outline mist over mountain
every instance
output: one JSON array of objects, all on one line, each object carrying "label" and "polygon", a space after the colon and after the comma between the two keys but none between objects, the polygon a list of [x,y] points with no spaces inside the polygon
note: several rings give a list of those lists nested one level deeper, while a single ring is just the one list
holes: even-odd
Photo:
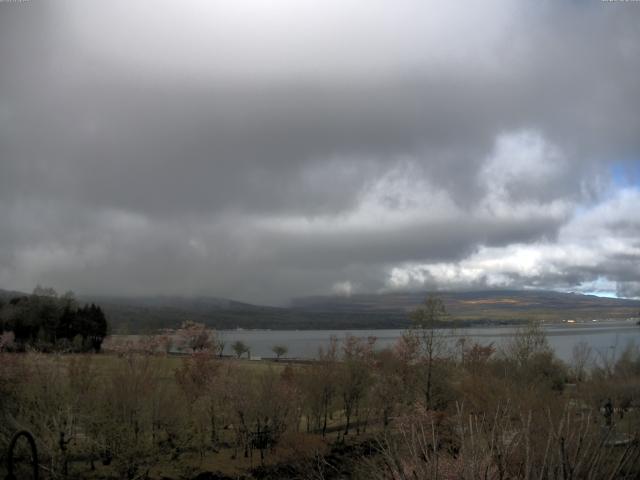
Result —
[{"label": "mist over mountain", "polygon": [[210,295],[281,306],[290,298],[315,294],[399,290],[526,289],[595,292],[640,298],[640,135],[640,35],[638,2],[514,2],[510,0],[453,2],[340,0],[259,2],[190,0],[186,2],[52,0],[48,2],[0,1],[0,285],[26,291],[37,283],[99,295]]},{"label": "mist over mountain", "polygon": [[[151,332],[165,328],[174,328],[188,320],[203,323],[217,329],[354,329],[405,328],[410,325],[409,313],[423,303],[429,293],[422,291],[375,294],[361,294],[349,296],[314,296],[294,299],[288,307],[272,307],[213,297],[150,296],[129,297],[109,296],[78,296],[79,303],[97,303],[104,309],[113,333],[132,333]],[[619,319],[640,317],[640,301],[569,293],[542,291],[488,290],[489,291],[436,292],[444,302],[450,315],[449,320],[457,323],[461,326],[526,322],[530,320],[559,321],[570,319],[587,320]],[[0,290],[0,297],[5,299],[26,294]]]}]

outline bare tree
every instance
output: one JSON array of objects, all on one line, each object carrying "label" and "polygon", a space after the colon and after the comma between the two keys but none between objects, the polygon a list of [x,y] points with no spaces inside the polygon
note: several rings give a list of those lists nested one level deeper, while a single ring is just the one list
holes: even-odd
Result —
[{"label": "bare tree", "polygon": [[[345,339],[343,347],[343,360],[340,366],[339,385],[343,401],[343,409],[345,417],[345,435],[349,434],[352,416],[358,419],[357,425],[358,433],[360,428],[360,416],[366,408],[365,403],[365,398],[370,389],[372,382],[372,371],[374,347],[376,340],[375,336],[364,339],[348,335]],[[365,422],[367,417],[365,414]]]},{"label": "bare tree", "polygon": [[592,360],[593,353],[592,349],[586,341],[581,341],[574,346],[572,352],[572,372],[576,382],[582,382],[585,378],[587,366]]},{"label": "bare tree", "polygon": [[323,438],[326,434],[327,426],[330,409],[336,395],[338,378],[336,365],[338,358],[338,341],[336,337],[332,335],[328,348],[325,349],[320,347],[318,354],[318,361],[313,363],[305,374],[300,377],[301,389],[304,399],[304,406],[307,418],[307,431],[311,431],[311,418],[314,422],[314,428],[322,431]]},{"label": "bare tree", "polygon": [[215,343],[215,332],[207,327],[203,324],[189,321],[183,323],[177,333],[180,340],[180,347],[189,349],[192,352],[203,351],[212,349]]},{"label": "bare tree", "polygon": [[433,295],[429,295],[422,306],[411,312],[412,328],[412,332],[416,337],[420,347],[426,370],[426,376],[424,389],[425,399],[425,406],[427,410],[433,408],[433,384],[434,366],[437,359],[443,355],[448,347],[445,335],[442,329],[443,323],[448,316],[444,303],[440,298]]},{"label": "bare tree", "polygon": [[286,346],[282,345],[276,345],[272,347],[272,351],[276,354],[276,359],[279,360],[281,356],[287,355],[288,349]]},{"label": "bare tree", "polygon": [[234,351],[238,359],[239,358],[245,353],[249,356],[250,349],[249,346],[242,341],[238,340],[232,344],[231,347],[233,351]]},{"label": "bare tree", "polygon": [[504,354],[513,361],[518,366],[523,366],[535,355],[543,353],[550,353],[551,350],[545,333],[540,322],[529,322],[526,326],[518,328],[513,338],[504,346]]},{"label": "bare tree", "polygon": [[215,344],[214,346],[217,353],[219,357],[222,357],[223,355],[226,344],[225,340],[221,334],[217,334]]}]

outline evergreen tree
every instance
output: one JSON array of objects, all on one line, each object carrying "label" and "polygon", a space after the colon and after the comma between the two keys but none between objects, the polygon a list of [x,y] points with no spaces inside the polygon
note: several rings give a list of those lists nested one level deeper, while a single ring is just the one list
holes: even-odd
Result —
[{"label": "evergreen tree", "polygon": [[99,351],[108,330],[108,324],[104,313],[100,307],[94,304],[79,307],[70,292],[61,297],[54,295],[54,290],[38,287],[33,295],[13,298],[7,303],[0,304],[0,334],[6,331],[13,332],[17,344],[22,346],[31,345],[43,350],[50,350],[56,348],[66,349],[72,344],[76,345],[76,349],[85,350],[91,349]]}]

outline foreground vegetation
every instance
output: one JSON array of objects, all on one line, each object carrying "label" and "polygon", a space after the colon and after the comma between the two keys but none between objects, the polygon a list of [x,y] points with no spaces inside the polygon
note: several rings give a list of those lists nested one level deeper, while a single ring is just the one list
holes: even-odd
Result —
[{"label": "foreground vegetation", "polygon": [[[393,348],[377,351],[375,338],[347,337],[342,343],[332,340],[314,362],[297,364],[222,358],[214,334],[199,325],[188,325],[177,335],[187,355],[168,356],[165,337],[150,336],[137,343],[120,345],[111,354],[44,354],[36,351],[0,354],[0,459],[3,466],[9,439],[16,430],[29,429],[36,439],[44,478],[182,479],[201,478],[362,478],[373,479],[446,478],[526,479],[637,478],[640,473],[640,448],[638,442],[640,387],[640,350],[631,344],[618,358],[596,357],[585,344],[576,347],[571,365],[565,365],[553,356],[542,331],[534,324],[524,328],[501,351],[466,340],[452,344],[434,327],[447,315],[441,302],[432,298],[412,316],[413,327]],[[27,453],[20,449],[21,468],[25,468]]]}]

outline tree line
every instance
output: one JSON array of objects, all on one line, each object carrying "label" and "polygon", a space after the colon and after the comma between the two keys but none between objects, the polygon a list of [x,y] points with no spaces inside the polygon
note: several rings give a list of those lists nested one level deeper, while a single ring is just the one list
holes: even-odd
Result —
[{"label": "tree line", "polygon": [[29,348],[44,352],[59,351],[72,351],[76,352],[99,351],[108,331],[108,323],[102,308],[94,304],[80,305],[71,291],[59,296],[52,288],[37,287],[31,295],[17,296],[4,301],[0,299],[0,349],[22,351]]}]

